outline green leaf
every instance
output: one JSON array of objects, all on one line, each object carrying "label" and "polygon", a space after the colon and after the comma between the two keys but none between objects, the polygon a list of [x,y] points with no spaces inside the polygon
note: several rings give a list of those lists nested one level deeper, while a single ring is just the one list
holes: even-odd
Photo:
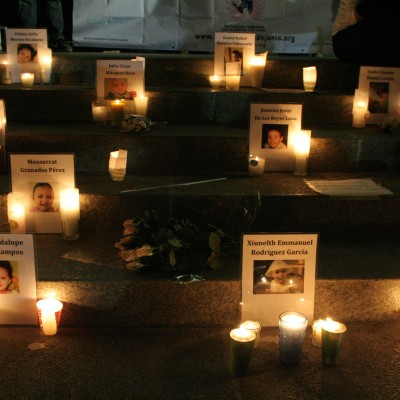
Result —
[{"label": "green leaf", "polygon": [[175,251],[171,249],[169,253],[169,262],[172,267],[175,267],[177,262],[176,257]]},{"label": "green leaf", "polygon": [[211,270],[219,270],[223,268],[224,266],[224,262],[223,257],[221,253],[218,253],[212,252],[211,256],[208,258],[208,262],[207,262]]},{"label": "green leaf", "polygon": [[214,252],[220,253],[220,247],[221,239],[219,235],[214,232],[211,232],[209,236],[209,245],[210,247],[213,251]]}]

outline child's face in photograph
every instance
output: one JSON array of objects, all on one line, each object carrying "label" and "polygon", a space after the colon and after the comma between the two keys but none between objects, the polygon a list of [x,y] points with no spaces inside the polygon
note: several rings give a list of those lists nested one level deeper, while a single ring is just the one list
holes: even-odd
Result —
[{"label": "child's face in photograph", "polygon": [[284,285],[286,281],[287,273],[288,272],[284,269],[278,269],[273,272],[273,276],[275,281],[276,282],[282,285]]},{"label": "child's face in photograph", "polygon": [[30,50],[25,48],[22,48],[18,53],[18,62],[21,63],[27,63],[31,61],[32,59],[32,54]]},{"label": "child's face in photograph", "polygon": [[45,186],[41,186],[36,188],[32,198],[34,202],[35,207],[39,210],[43,212],[49,211],[51,209],[53,202],[54,198],[54,194],[52,189],[49,187]]},{"label": "child's face in photograph", "polygon": [[281,136],[280,132],[276,130],[272,130],[268,132],[268,138],[267,140],[268,144],[271,148],[275,148],[282,142],[283,138],[283,136]]},{"label": "child's face in photograph", "polygon": [[127,83],[126,79],[114,79],[113,81],[113,85],[112,85],[114,93],[123,94],[127,91],[128,85],[128,81]]},{"label": "child's face in photograph", "polygon": [[7,290],[8,287],[11,282],[11,280],[6,269],[2,267],[0,267],[0,291],[4,291]]}]

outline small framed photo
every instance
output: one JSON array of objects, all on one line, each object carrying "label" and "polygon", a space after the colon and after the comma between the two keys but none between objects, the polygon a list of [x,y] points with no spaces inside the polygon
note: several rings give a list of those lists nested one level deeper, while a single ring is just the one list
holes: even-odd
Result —
[{"label": "small framed photo", "polygon": [[293,139],[297,131],[301,130],[302,104],[268,104],[252,103],[250,111],[250,125],[249,154],[256,156],[260,156],[265,158],[265,171],[290,171],[294,169],[294,164],[295,160],[293,146]]},{"label": "small framed photo", "polygon": [[59,193],[62,189],[75,187],[74,158],[74,154],[10,154],[11,178],[12,192],[21,192],[24,196],[26,213],[26,226],[27,232],[42,233],[62,233],[62,226],[60,214],[60,202]]},{"label": "small framed photo", "polygon": [[360,66],[359,85],[359,90],[368,94],[368,109],[369,115],[366,119],[366,124],[376,124],[382,122],[385,117],[389,114],[395,114],[397,115],[400,104],[400,68],[380,67],[376,67]]},{"label": "small framed photo", "polygon": [[33,325],[38,323],[36,307],[36,276],[33,235],[27,234],[0,234],[0,324]]},{"label": "small framed photo", "polygon": [[318,239],[318,234],[247,234],[243,234],[242,261],[242,320],[258,320],[262,326],[278,326],[279,316],[284,311],[297,311],[306,315],[310,323],[313,319],[314,309],[315,285]]}]

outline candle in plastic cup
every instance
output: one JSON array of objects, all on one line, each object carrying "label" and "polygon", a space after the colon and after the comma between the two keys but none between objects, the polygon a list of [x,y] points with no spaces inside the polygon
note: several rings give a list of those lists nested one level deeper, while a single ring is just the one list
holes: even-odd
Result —
[{"label": "candle in plastic cup", "polygon": [[111,176],[111,178],[115,181],[122,181],[124,178],[126,174],[127,156],[127,150],[123,150],[121,149],[117,151],[115,151],[110,153],[109,164],[109,172]]},{"label": "candle in plastic cup", "polygon": [[232,371],[235,376],[242,376],[247,374],[256,338],[256,334],[248,329],[242,328],[237,328],[230,331],[231,355],[232,367]]},{"label": "candle in plastic cup", "polygon": [[306,327],[307,327],[307,318],[304,314],[296,312],[284,312],[279,317],[279,329],[280,333],[279,352],[281,363],[287,365],[296,365],[300,362]]},{"label": "candle in plastic cup", "polygon": [[37,308],[39,320],[40,325],[41,329],[45,335],[54,335],[57,333],[59,321],[61,316],[61,311],[64,305],[59,301],[50,297],[49,299],[42,299],[37,302]]},{"label": "candle in plastic cup", "polygon": [[79,189],[75,188],[67,188],[60,191],[60,215],[62,223],[62,228],[63,238],[66,240],[75,240],[79,238],[79,230],[80,208],[79,193]]},{"label": "candle in plastic cup", "polygon": [[328,319],[321,323],[322,329],[322,363],[324,366],[335,365],[337,357],[339,354],[344,336],[347,330],[346,326],[342,323],[334,321]]},{"label": "candle in plastic cup", "polygon": [[21,76],[21,81],[23,86],[26,87],[32,87],[34,84],[34,74],[32,73],[22,73]]}]

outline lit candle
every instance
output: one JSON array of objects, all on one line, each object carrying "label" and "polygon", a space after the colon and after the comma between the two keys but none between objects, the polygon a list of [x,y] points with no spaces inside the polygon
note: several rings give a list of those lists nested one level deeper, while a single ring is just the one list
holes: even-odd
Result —
[{"label": "lit candle", "polygon": [[42,330],[45,335],[54,335],[57,333],[58,325],[61,315],[61,311],[64,305],[59,301],[53,298],[43,299],[37,302],[37,307],[40,326]]},{"label": "lit candle", "polygon": [[32,73],[22,73],[21,76],[21,81],[23,86],[26,87],[32,87],[34,83],[34,74]]},{"label": "lit candle", "polygon": [[315,346],[321,347],[322,341],[322,327],[321,322],[324,320],[316,320],[313,322],[312,329],[312,341]]},{"label": "lit candle", "polygon": [[16,233],[26,233],[25,217],[25,213],[26,205],[24,194],[19,192],[12,192],[7,195],[7,204],[8,220],[10,227],[10,232],[15,234]]},{"label": "lit candle", "polygon": [[251,155],[249,155],[248,170],[250,176],[258,176],[263,174],[264,173],[265,165],[265,158]]},{"label": "lit candle", "polygon": [[210,85],[212,89],[216,89],[220,87],[221,85],[221,77],[217,75],[210,75],[209,78]]},{"label": "lit candle", "polygon": [[240,328],[243,328],[251,331],[255,333],[256,334],[256,338],[255,342],[254,347],[257,347],[260,339],[261,331],[261,326],[259,322],[255,321],[247,320],[240,325]]},{"label": "lit candle", "polygon": [[303,314],[296,312],[284,312],[279,317],[279,324],[280,338],[279,351],[281,363],[289,365],[297,365],[300,361],[305,332],[307,325],[307,317]]},{"label": "lit candle", "polygon": [[148,99],[148,97],[143,95],[141,95],[134,98],[135,105],[137,115],[145,116],[147,115]]},{"label": "lit candle", "polygon": [[41,78],[42,83],[46,83],[50,82],[52,66],[52,50],[49,48],[43,48],[38,50],[38,60],[40,68]]},{"label": "lit candle", "polygon": [[242,376],[247,374],[248,369],[252,354],[256,338],[256,334],[252,331],[244,328],[237,328],[230,331],[230,336],[232,363],[232,372],[237,376]]},{"label": "lit candle", "polygon": [[303,80],[304,90],[307,91],[314,91],[316,83],[317,77],[317,70],[315,66],[310,66],[312,67],[307,67],[303,68]]},{"label": "lit candle", "polygon": [[226,75],[225,77],[226,85],[226,89],[229,90],[239,90],[240,86],[240,75]]},{"label": "lit candle", "polygon": [[79,189],[75,188],[68,188],[60,190],[60,213],[62,224],[63,238],[66,240],[75,240],[79,238],[79,231],[78,227],[79,223],[80,215]]},{"label": "lit candle", "polygon": [[124,101],[120,100],[116,100],[111,102],[111,125],[114,126],[121,126],[124,116]]},{"label": "lit candle", "polygon": [[105,122],[109,120],[109,116],[107,102],[105,101],[93,101],[92,104],[92,117],[94,122]]},{"label": "lit candle", "polygon": [[353,104],[353,121],[352,126],[357,128],[361,128],[365,127],[365,123],[366,123],[365,119],[368,114],[368,93],[359,89],[356,89],[355,92]]},{"label": "lit candle", "polygon": [[294,175],[299,176],[303,176],[307,175],[307,168],[310,148],[311,138],[311,130],[300,130],[296,135],[294,141],[295,166],[294,171]]},{"label": "lit candle", "polygon": [[333,365],[336,363],[336,359],[339,353],[344,335],[347,330],[346,326],[342,323],[327,318],[327,320],[321,322],[322,350],[322,361],[323,365]]},{"label": "lit candle", "polygon": [[127,150],[122,150],[120,149],[119,151],[115,151],[110,153],[109,164],[109,172],[111,176],[114,181],[122,181],[124,178],[126,174],[127,154]]},{"label": "lit candle", "polygon": [[8,61],[4,61],[3,64],[3,65],[2,84],[11,84],[12,82],[11,72],[9,68],[9,63]]},{"label": "lit candle", "polygon": [[267,52],[253,56],[250,60],[251,80],[253,88],[254,87],[260,88],[262,85],[265,70],[266,62]]},{"label": "lit candle", "polygon": [[227,62],[225,65],[225,73],[226,89],[231,90],[239,90],[240,84],[241,66],[241,62]]}]

